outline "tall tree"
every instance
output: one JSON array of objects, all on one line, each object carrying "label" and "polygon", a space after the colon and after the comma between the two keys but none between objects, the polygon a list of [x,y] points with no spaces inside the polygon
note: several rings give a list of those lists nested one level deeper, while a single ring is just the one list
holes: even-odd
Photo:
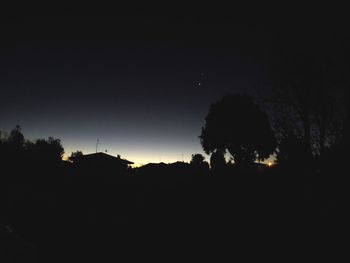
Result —
[{"label": "tall tree", "polygon": [[259,108],[253,101],[251,97],[247,95],[235,95],[227,94],[219,101],[211,105],[208,114],[205,119],[205,125],[200,136],[202,147],[207,154],[220,153],[227,151],[231,154],[235,163],[239,165],[248,165],[258,160],[261,161],[268,158],[274,151],[277,144],[266,113]]},{"label": "tall tree", "polygon": [[344,135],[344,123],[346,114],[345,83],[342,75],[344,70],[341,42],[335,41],[331,31],[324,30],[320,32],[315,28],[308,30],[299,28],[296,33],[286,30],[288,37],[281,36],[275,44],[271,63],[274,92],[274,104],[272,114],[273,125],[280,143],[291,138],[297,138],[302,143],[309,159],[321,155],[327,150],[340,144]]},{"label": "tall tree", "polygon": [[12,129],[8,138],[8,141],[12,147],[16,150],[23,149],[25,140],[24,138],[24,134],[23,136],[20,125],[16,125],[14,129]]}]

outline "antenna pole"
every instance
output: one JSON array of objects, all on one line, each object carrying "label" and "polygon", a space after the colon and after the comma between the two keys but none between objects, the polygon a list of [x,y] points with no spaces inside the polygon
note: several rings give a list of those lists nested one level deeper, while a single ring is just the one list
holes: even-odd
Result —
[{"label": "antenna pole", "polygon": [[99,139],[97,139],[96,146],[96,154],[98,150],[99,140]]}]

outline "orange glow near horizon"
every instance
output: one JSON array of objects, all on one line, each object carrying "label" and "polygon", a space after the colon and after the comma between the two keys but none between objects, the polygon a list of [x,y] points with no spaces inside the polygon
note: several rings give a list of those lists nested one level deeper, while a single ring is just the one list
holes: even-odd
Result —
[{"label": "orange glow near horizon", "polygon": [[[171,163],[184,161],[189,163],[191,159],[191,154],[189,153],[183,155],[181,154],[173,154],[171,153],[167,154],[165,153],[161,154],[158,152],[152,152],[144,151],[136,154],[132,153],[120,152],[121,158],[126,159],[134,163],[135,164],[129,165],[133,168],[140,167],[149,163]],[[274,164],[274,157],[272,156],[265,161],[261,162],[271,168]],[[68,161],[68,158],[72,152],[68,152],[64,154],[62,159]],[[113,151],[110,151],[105,153],[114,156],[118,156],[116,155],[120,154]],[[90,154],[94,152],[88,151],[83,150],[83,154]],[[210,157],[202,153],[206,157],[206,161],[210,162]],[[227,157],[227,162],[229,159]]]},{"label": "orange glow near horizon", "polygon": [[[157,156],[159,155],[150,153],[151,154],[145,154],[146,156],[127,154],[121,154],[121,158],[124,159],[134,162],[134,164],[130,165],[133,168],[141,167],[142,166],[149,163],[172,163],[180,161],[189,162],[191,157],[192,156],[186,155],[184,153],[183,160],[181,154],[177,155],[171,154],[165,154],[161,156],[163,157],[159,157]],[[71,153],[65,153],[62,158],[63,160],[68,161],[68,159]],[[113,156],[117,156],[118,155],[113,152],[109,152],[105,153]],[[83,154],[90,154],[93,152],[84,152],[83,150]]]}]

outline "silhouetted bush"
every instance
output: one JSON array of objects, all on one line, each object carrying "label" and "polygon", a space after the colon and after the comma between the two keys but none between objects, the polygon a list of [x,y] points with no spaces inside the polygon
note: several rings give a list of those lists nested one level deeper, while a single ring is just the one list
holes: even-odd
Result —
[{"label": "silhouetted bush", "polygon": [[39,139],[35,141],[34,148],[34,153],[36,157],[42,160],[53,161],[59,161],[61,160],[64,153],[64,150],[61,144],[61,143],[60,139],[56,139],[50,136],[47,140],[43,139]]},{"label": "silhouetted bush", "polygon": [[203,175],[207,175],[209,171],[209,166],[208,162],[205,161],[205,157],[203,155],[199,154],[193,154],[191,159],[190,164],[192,167],[195,173],[199,175],[201,174]]},{"label": "silhouetted bush", "polygon": [[75,160],[83,155],[83,152],[79,150],[76,151],[71,153],[71,154],[69,158],[69,160],[74,162]]}]

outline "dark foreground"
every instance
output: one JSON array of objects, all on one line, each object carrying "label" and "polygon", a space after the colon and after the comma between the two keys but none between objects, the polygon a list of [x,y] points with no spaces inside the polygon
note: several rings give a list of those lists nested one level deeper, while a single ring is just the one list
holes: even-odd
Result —
[{"label": "dark foreground", "polygon": [[101,262],[138,259],[185,260],[203,260],[218,261],[220,257],[233,259],[242,256],[246,259],[253,257],[283,259],[298,258],[305,251],[312,257],[328,253],[331,246],[342,250],[342,240],[348,207],[346,201],[347,189],[340,176],[323,173],[304,174],[300,171],[286,172],[276,169],[257,172],[229,171],[215,174],[205,173],[189,169],[169,169],[130,171],[122,175],[109,173],[108,171],[78,171],[67,165],[59,164],[54,169],[13,167],[12,171],[2,177],[1,248],[0,262]]}]

